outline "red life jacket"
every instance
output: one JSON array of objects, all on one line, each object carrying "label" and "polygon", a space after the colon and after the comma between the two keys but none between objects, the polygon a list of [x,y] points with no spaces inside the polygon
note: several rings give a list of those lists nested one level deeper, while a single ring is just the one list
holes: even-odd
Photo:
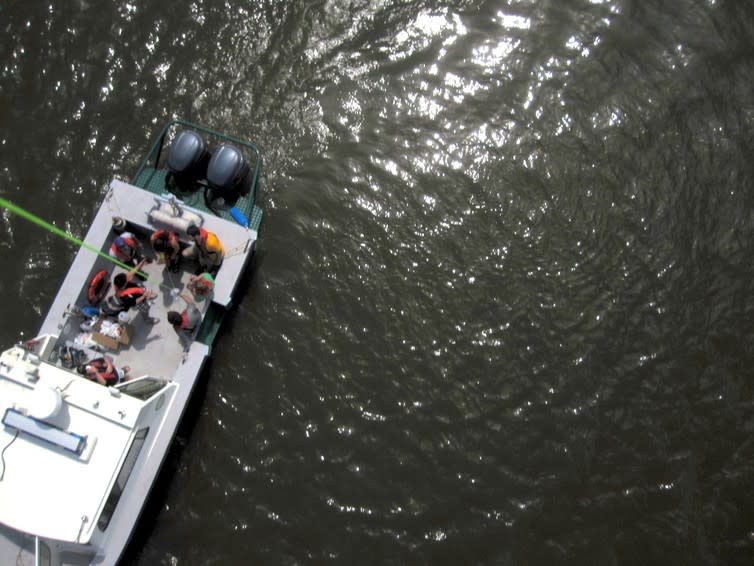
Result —
[{"label": "red life jacket", "polygon": [[116,294],[117,298],[123,298],[129,296],[139,296],[145,293],[145,289],[141,287],[136,286],[134,287],[130,287],[118,290]]},{"label": "red life jacket", "polygon": [[181,323],[176,327],[180,330],[186,330],[193,332],[201,322],[201,313],[195,306],[191,305],[181,313]]},{"label": "red life jacket", "polygon": [[136,300],[146,292],[144,288],[136,286],[119,289],[115,294],[118,299],[123,299],[128,297],[132,297]]},{"label": "red life jacket", "polygon": [[88,362],[87,365],[93,366],[98,373],[103,372],[107,367],[106,361],[102,358],[98,358]]},{"label": "red life jacket", "polygon": [[174,247],[178,242],[178,235],[174,232],[163,229],[158,229],[152,234],[151,239],[152,243],[160,240],[165,243],[166,247]]},{"label": "red life jacket", "polygon": [[110,372],[106,372],[107,366],[107,362],[102,358],[97,358],[87,363],[87,365],[93,366],[95,370],[99,377],[106,381],[107,386],[117,381],[117,375],[114,366]]},{"label": "red life jacket", "polygon": [[133,259],[137,246],[136,242],[133,238],[125,236],[119,236],[113,241],[110,250],[120,261],[129,261]]}]

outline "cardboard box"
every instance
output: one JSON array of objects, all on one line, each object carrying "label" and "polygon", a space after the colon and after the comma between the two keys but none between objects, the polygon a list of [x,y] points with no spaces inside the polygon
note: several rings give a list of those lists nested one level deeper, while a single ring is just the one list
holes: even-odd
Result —
[{"label": "cardboard box", "polygon": [[115,350],[117,351],[120,345],[129,345],[129,337],[126,325],[120,324],[122,330],[121,335],[116,339],[101,333],[99,331],[101,327],[101,321],[97,321],[92,332],[92,340],[101,345],[111,350]]}]

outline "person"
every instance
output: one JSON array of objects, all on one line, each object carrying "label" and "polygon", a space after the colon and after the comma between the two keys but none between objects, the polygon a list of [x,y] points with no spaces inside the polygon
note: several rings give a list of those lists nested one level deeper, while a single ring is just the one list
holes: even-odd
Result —
[{"label": "person", "polygon": [[146,259],[142,259],[136,266],[127,273],[120,273],[115,276],[113,280],[115,303],[120,306],[122,311],[127,311],[134,307],[139,307],[146,318],[147,322],[154,324],[158,320],[149,317],[149,305],[148,300],[155,297],[155,293],[147,290],[140,284],[134,281],[135,277],[146,261]]},{"label": "person", "polygon": [[93,359],[85,363],[78,366],[77,371],[89,379],[103,385],[111,386],[116,384],[123,380],[128,379],[128,374],[130,370],[129,366],[123,366],[123,368],[119,368],[115,366],[112,359],[106,355],[102,357]]},{"label": "person", "polygon": [[167,265],[169,271],[174,273],[179,271],[180,267],[181,253],[180,244],[178,236],[175,232],[163,229],[158,229],[151,234],[150,241],[158,259],[158,263]]},{"label": "person", "polygon": [[194,241],[191,245],[182,252],[183,256],[188,259],[194,259],[198,261],[200,267],[198,273],[206,271],[214,275],[219,269],[222,263],[224,256],[224,249],[219,239],[216,234],[204,228],[200,228],[193,224],[187,228],[186,234]]},{"label": "person", "polygon": [[167,314],[168,321],[181,336],[185,337],[190,337],[198,327],[202,319],[202,314],[191,298],[183,294],[178,295],[187,303],[187,307],[182,312],[170,311]]},{"label": "person", "polygon": [[114,239],[109,251],[110,256],[125,264],[133,266],[142,259],[141,248],[143,247],[134,234],[128,231],[123,231]]},{"label": "person", "polygon": [[187,287],[196,301],[203,301],[210,296],[214,287],[214,278],[210,273],[206,272],[199,275],[192,275],[187,283]]}]

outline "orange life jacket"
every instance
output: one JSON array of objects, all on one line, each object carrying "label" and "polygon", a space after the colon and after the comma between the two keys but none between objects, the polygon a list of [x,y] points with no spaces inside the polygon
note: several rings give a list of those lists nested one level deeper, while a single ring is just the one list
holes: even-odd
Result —
[{"label": "orange life jacket", "polygon": [[131,296],[135,296],[137,298],[145,293],[145,289],[141,287],[130,287],[121,289],[116,292],[116,296],[119,298],[123,298]]},{"label": "orange life jacket", "polygon": [[108,365],[104,358],[98,358],[88,362],[86,365],[92,366],[99,377],[106,381],[106,385],[112,385],[116,383],[118,378],[114,365],[110,371],[106,371]]}]

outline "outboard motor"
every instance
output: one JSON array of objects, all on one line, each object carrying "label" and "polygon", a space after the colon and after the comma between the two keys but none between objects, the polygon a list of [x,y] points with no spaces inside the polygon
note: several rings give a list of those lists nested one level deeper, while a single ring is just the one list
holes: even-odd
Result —
[{"label": "outboard motor", "polygon": [[168,156],[168,165],[169,173],[166,179],[166,189],[173,179],[181,190],[189,191],[197,188],[197,181],[205,177],[207,164],[210,159],[205,140],[195,132],[190,130],[181,130],[177,134],[169,149]]},{"label": "outboard motor", "polygon": [[250,166],[239,149],[232,144],[220,144],[214,151],[207,168],[207,182],[213,190],[215,199],[221,197],[228,201],[235,200],[240,194],[247,195],[250,189]]}]

